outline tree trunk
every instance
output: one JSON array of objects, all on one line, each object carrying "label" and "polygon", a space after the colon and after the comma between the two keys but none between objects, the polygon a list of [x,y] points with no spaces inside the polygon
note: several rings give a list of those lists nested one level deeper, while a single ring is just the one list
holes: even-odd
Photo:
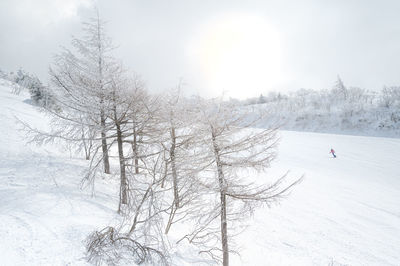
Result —
[{"label": "tree trunk", "polygon": [[227,220],[226,191],[226,187],[222,165],[220,158],[220,153],[219,148],[216,142],[216,137],[212,128],[212,139],[214,152],[217,168],[218,177],[220,193],[220,204],[221,208],[220,212],[221,222],[221,240],[223,256],[223,266],[229,266],[229,252],[228,243],[227,224]]},{"label": "tree trunk", "polygon": [[123,141],[122,134],[120,126],[120,122],[118,120],[116,106],[114,106],[114,118],[115,124],[117,131],[117,140],[118,150],[120,169],[120,197],[119,212],[122,204],[127,204],[127,182],[125,168],[125,160],[123,150]]},{"label": "tree trunk", "polygon": [[139,174],[138,156],[137,145],[137,135],[135,123],[134,122],[133,131],[133,141],[132,148],[134,156],[134,160],[135,172],[137,174]]},{"label": "tree trunk", "polygon": [[223,266],[228,266],[229,264],[229,252],[228,245],[227,226],[226,206],[226,196],[225,191],[221,190],[220,194],[221,206],[221,236],[223,255]]},{"label": "tree trunk", "polygon": [[105,129],[105,117],[104,112],[105,111],[101,110],[100,119],[101,117],[101,135],[102,147],[103,161],[104,167],[104,171],[106,174],[110,174],[110,168],[108,152],[106,136]]},{"label": "tree trunk", "polygon": [[127,182],[125,168],[125,160],[123,152],[123,147],[122,143],[123,141],[119,123],[116,123],[117,131],[117,138],[118,150],[120,167],[121,191],[121,196],[120,196],[122,205],[123,204],[127,204]]},{"label": "tree trunk", "polygon": [[148,188],[143,196],[141,201],[139,205],[137,206],[133,222],[128,234],[129,237],[134,231],[135,231],[137,223],[137,220],[139,216],[140,212],[141,209],[149,194],[152,187],[153,186],[149,186],[149,188]]},{"label": "tree trunk", "polygon": [[81,136],[84,148],[85,155],[85,159],[88,160],[90,160],[90,147],[88,143],[86,141],[86,137],[84,129],[84,127],[85,126],[81,125]]},{"label": "tree trunk", "polygon": [[176,166],[175,161],[175,154],[176,142],[175,129],[173,126],[171,129],[170,135],[171,133],[171,145],[170,152],[171,166],[173,181],[174,200],[176,208],[179,208],[179,198],[177,174]]},{"label": "tree trunk", "polygon": [[175,213],[176,215],[177,208],[174,208],[174,203],[171,207],[171,210],[168,221],[165,231],[166,236],[167,235],[172,225],[172,223],[174,219]]},{"label": "tree trunk", "polygon": [[104,105],[103,78],[103,59],[101,38],[100,19],[98,15],[97,20],[97,34],[98,40],[97,38],[98,46],[98,65],[99,83],[99,87],[101,95],[100,96],[100,109],[101,107],[100,113],[101,131],[102,147],[104,170],[105,174],[110,174],[110,169],[108,151],[106,136],[105,127],[105,120],[106,120],[104,112],[104,108],[103,103]]},{"label": "tree trunk", "polygon": [[167,177],[168,171],[168,163],[166,159],[165,158],[165,150],[163,151],[164,155],[164,158],[163,156],[165,164],[164,166],[164,170],[161,186],[161,188],[164,188],[164,185]]}]

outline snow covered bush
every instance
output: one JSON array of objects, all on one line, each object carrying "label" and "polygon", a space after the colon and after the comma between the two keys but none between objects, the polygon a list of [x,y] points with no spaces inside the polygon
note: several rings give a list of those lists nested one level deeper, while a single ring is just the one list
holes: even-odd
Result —
[{"label": "snow covered bush", "polygon": [[2,72],[2,74],[6,79],[11,81],[15,83],[13,87],[13,93],[18,94],[24,89],[28,90],[30,94],[33,105],[34,104],[42,107],[51,108],[55,107],[55,100],[54,96],[51,92],[48,87],[44,86],[38,77],[27,72],[20,68],[15,74],[12,71],[9,75]]},{"label": "snow covered bush", "polygon": [[118,230],[112,227],[107,227],[100,231],[96,231],[89,235],[86,241],[86,248],[88,253],[87,257],[88,261],[96,265],[130,265],[133,263],[139,265],[144,263],[154,265],[168,265],[167,259],[162,252],[151,247],[143,245],[130,236],[125,234],[121,234]]}]

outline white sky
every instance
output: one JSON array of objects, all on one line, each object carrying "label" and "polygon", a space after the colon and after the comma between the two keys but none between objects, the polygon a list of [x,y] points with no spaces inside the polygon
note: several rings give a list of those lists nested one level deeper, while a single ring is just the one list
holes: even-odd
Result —
[{"label": "white sky", "polygon": [[400,85],[400,5],[400,1],[344,0],[331,1],[315,0],[298,1],[294,0],[246,0],[239,1],[229,0],[171,0],[167,1],[101,0],[0,0],[0,68],[7,71],[17,70],[20,66],[46,80],[48,68],[54,54],[60,51],[60,45],[68,46],[72,35],[80,36],[80,23],[93,15],[93,6],[97,5],[104,20],[108,21],[108,32],[119,47],[115,54],[130,68],[142,76],[150,90],[160,90],[174,87],[182,77],[187,91],[205,96],[214,96],[224,92],[229,96],[244,98],[266,93],[271,90],[287,91],[302,88],[322,89],[332,87],[338,73],[347,85],[379,90],[383,85]]}]

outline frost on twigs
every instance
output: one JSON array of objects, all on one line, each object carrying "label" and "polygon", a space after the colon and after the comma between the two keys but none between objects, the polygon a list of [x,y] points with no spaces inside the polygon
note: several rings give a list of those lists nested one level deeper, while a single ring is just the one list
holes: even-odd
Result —
[{"label": "frost on twigs", "polygon": [[128,235],[120,234],[117,229],[110,227],[106,227],[100,231],[96,231],[89,235],[86,240],[87,257],[88,261],[96,265],[118,265],[126,263],[130,264],[133,262],[137,264],[142,264],[144,263],[154,265],[168,265],[167,259],[161,251],[151,247],[143,245]]}]

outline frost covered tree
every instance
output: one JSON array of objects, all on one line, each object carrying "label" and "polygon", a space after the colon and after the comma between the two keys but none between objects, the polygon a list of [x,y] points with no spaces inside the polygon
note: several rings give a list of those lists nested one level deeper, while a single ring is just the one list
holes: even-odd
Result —
[{"label": "frost covered tree", "polygon": [[[79,126],[85,128],[89,128],[100,134],[103,167],[105,173],[110,173],[110,168],[108,151],[109,147],[107,143],[107,131],[109,130],[106,119],[109,115],[110,105],[111,78],[115,69],[115,61],[110,54],[114,48],[110,38],[106,35],[105,28],[105,24],[100,18],[97,12],[97,16],[89,22],[84,24],[83,30],[84,34],[81,38],[73,38],[72,43],[74,51],[64,48],[62,52],[55,56],[55,60],[50,70],[51,81],[57,93],[57,103],[63,112],[57,113],[53,113],[60,119],[71,122],[71,126]],[[82,124],[83,121],[89,124]],[[81,119],[83,115],[86,119]]]},{"label": "frost covered tree", "polygon": [[170,202],[168,219],[165,228],[165,234],[168,234],[173,224],[185,218],[190,210],[196,202],[197,190],[196,176],[201,169],[196,168],[197,161],[201,160],[193,150],[197,135],[195,131],[196,115],[188,101],[180,94],[180,85],[175,89],[171,90],[163,94],[160,98],[161,107],[157,115],[162,146],[164,170],[163,171],[162,188],[170,189],[171,193],[165,202]]},{"label": "frost covered tree", "polygon": [[333,97],[336,99],[340,99],[347,100],[348,96],[348,91],[346,87],[341,79],[339,75],[338,75],[334,86],[332,90]]},{"label": "frost covered tree", "polygon": [[111,90],[110,94],[111,108],[110,121],[111,119],[114,126],[115,131],[115,137],[117,144],[119,167],[120,165],[120,198],[118,211],[121,211],[121,204],[127,204],[128,192],[128,184],[126,172],[126,157],[125,159],[123,144],[124,140],[123,127],[126,123],[127,115],[131,103],[125,95],[127,91],[128,85],[126,79],[123,78],[123,72],[122,67],[117,67],[111,79]]},{"label": "frost covered tree", "polygon": [[[245,220],[255,207],[263,203],[268,205],[278,200],[287,194],[293,186],[300,182],[301,178],[291,182],[287,182],[286,175],[273,181],[261,180],[255,181],[253,177],[259,172],[264,172],[270,165],[271,161],[275,158],[276,146],[278,142],[276,128],[261,130],[250,129],[255,123],[258,118],[251,119],[243,110],[230,103],[219,100],[210,102],[199,100],[197,107],[199,118],[196,122],[197,142],[198,147],[194,149],[198,159],[196,167],[204,170],[196,178],[198,195],[201,200],[202,204],[194,206],[196,214],[192,216],[196,225],[192,231],[182,239],[188,239],[190,243],[198,244],[204,248],[203,252],[208,254],[215,258],[222,258],[223,265],[229,265],[229,254],[235,250],[230,247],[236,226],[240,224],[240,220]],[[220,248],[216,247],[219,242]]]},{"label": "frost covered tree", "polygon": [[14,93],[19,94],[22,89],[24,88],[28,90],[33,104],[47,108],[54,108],[54,101],[55,101],[54,97],[48,88],[45,86],[43,84],[38,77],[29,73],[22,69],[19,69],[15,75],[10,79],[18,85],[13,89]]},{"label": "frost covered tree", "polygon": [[396,86],[389,87],[385,86],[382,90],[379,101],[381,105],[387,108],[391,108],[396,105],[400,106],[400,87],[394,87]]},{"label": "frost covered tree", "polygon": [[87,257],[89,261],[97,265],[129,265],[134,263],[139,264],[146,263],[146,265],[168,265],[168,241],[162,231],[163,225],[162,215],[168,211],[164,206],[163,201],[165,194],[165,189],[161,189],[162,177],[159,170],[162,166],[161,153],[146,157],[146,162],[152,162],[153,167],[144,169],[138,174],[132,176],[135,183],[134,187],[130,188],[128,208],[123,211],[123,220],[115,226],[110,225],[89,235],[86,241]]},{"label": "frost covered tree", "polygon": [[[104,262],[108,264],[128,264],[135,262],[139,264],[143,262],[160,265],[166,263],[166,255],[168,251],[165,246],[166,240],[163,231],[163,216],[169,211],[170,205],[165,203],[165,196],[169,191],[162,186],[164,165],[162,143],[162,127],[156,125],[159,119],[155,119],[158,101],[148,95],[134,79],[133,83],[128,81],[128,86],[123,83],[114,83],[113,100],[113,121],[115,125],[115,132],[111,136],[115,135],[118,148],[118,154],[121,173],[120,198],[119,211],[124,219],[116,226],[108,226],[90,235],[87,240],[87,248],[89,261],[99,263]],[[141,148],[135,151],[131,147],[136,131],[137,143]],[[140,162],[140,171],[136,171],[137,164],[134,163],[137,158]],[[135,131],[133,126],[138,126]]]},{"label": "frost covered tree", "polygon": [[[135,176],[139,174],[139,160],[143,163],[142,170],[146,170],[153,169],[152,162],[146,162],[147,157],[151,157],[159,153],[158,139],[154,137],[154,109],[155,104],[146,92],[140,79],[134,74],[132,78],[128,77],[120,67],[113,76],[111,82],[111,112],[110,119],[113,125],[109,134],[110,138],[115,139],[117,146],[119,166],[120,166],[120,195],[119,212],[121,213],[123,205],[129,204],[129,190],[135,186],[134,182]],[[138,148],[142,145],[142,149]],[[133,184],[131,188],[129,184]]]},{"label": "frost covered tree", "polygon": [[31,98],[34,104],[44,107],[47,109],[55,107],[54,106],[54,101],[55,103],[54,97],[49,91],[49,89],[42,84],[40,80],[36,77],[32,77],[28,83],[26,85],[30,93]]},{"label": "frost covered tree", "polygon": [[130,89],[131,93],[129,94],[131,103],[128,115],[129,120],[128,125],[129,130],[128,134],[129,138],[126,138],[125,142],[130,144],[131,148],[131,153],[129,157],[132,161],[132,165],[134,168],[134,173],[139,174],[141,167],[143,171],[144,166],[140,166],[140,161],[144,160],[147,152],[145,147],[149,144],[150,145],[154,136],[151,136],[157,131],[154,124],[155,122],[154,115],[159,106],[156,97],[150,96],[144,88],[144,84],[136,74],[131,81]]},{"label": "frost covered tree", "polygon": [[257,102],[258,104],[262,104],[267,102],[267,101],[266,97],[262,94],[260,94],[260,95]]}]

